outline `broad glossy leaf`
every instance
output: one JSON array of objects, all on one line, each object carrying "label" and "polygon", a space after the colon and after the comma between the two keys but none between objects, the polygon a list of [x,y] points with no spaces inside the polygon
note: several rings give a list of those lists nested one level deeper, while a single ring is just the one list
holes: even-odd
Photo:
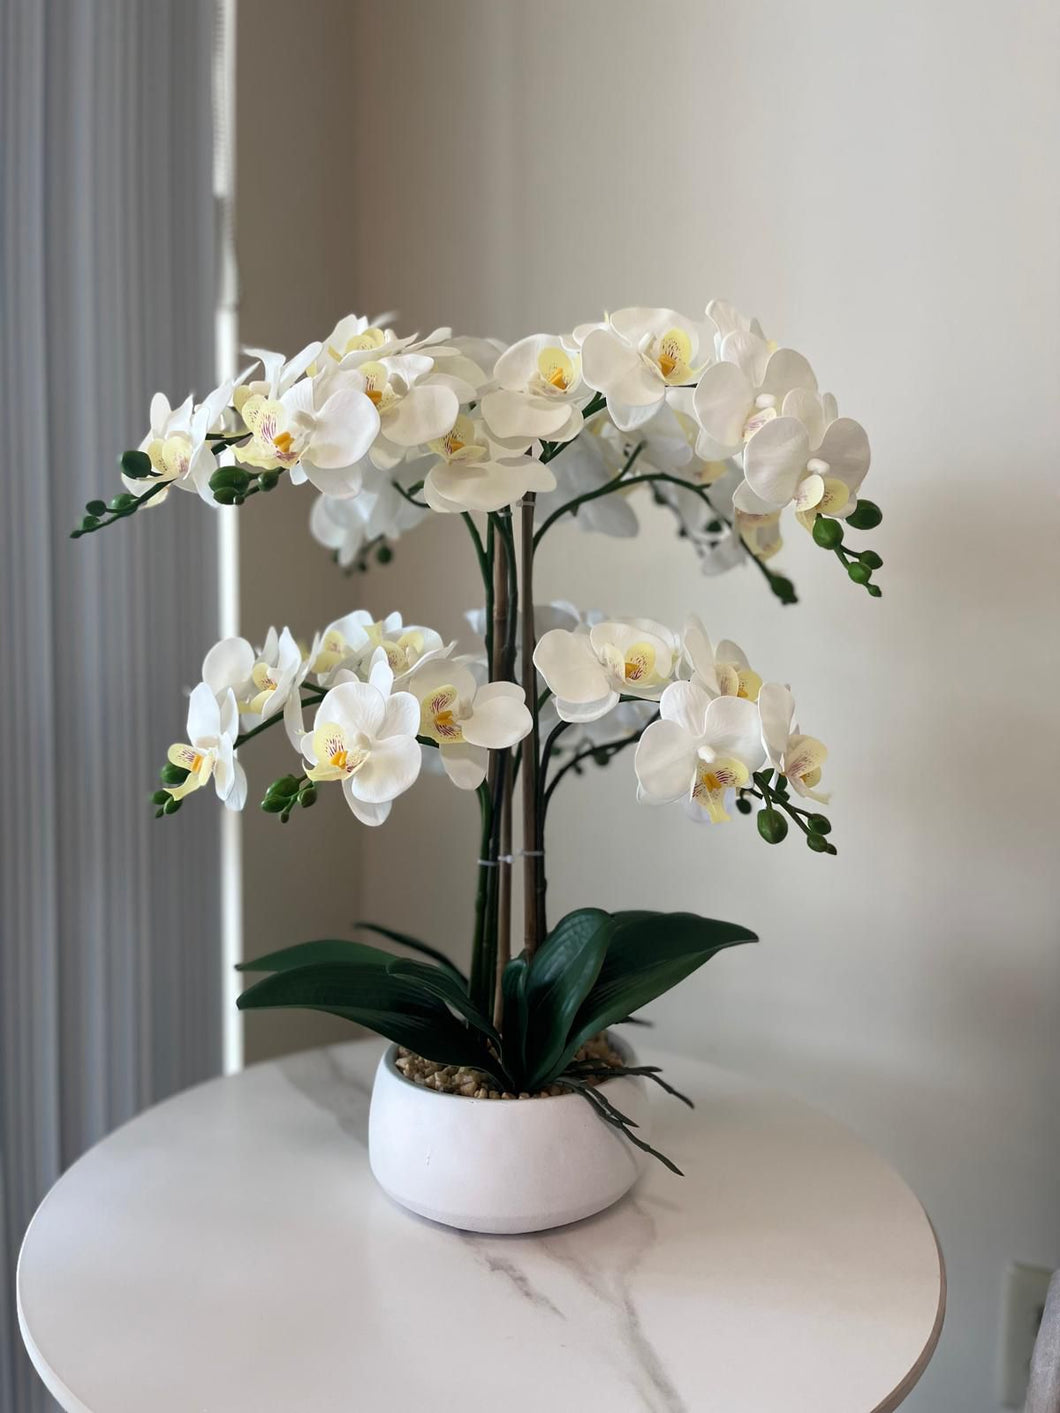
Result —
[{"label": "broad glossy leaf", "polygon": [[685,913],[664,914],[638,911],[615,914],[611,920],[604,959],[597,980],[583,1003],[574,1022],[571,1038],[560,1064],[565,1065],[581,1044],[607,1026],[629,1015],[673,987],[725,947],[758,940],[756,934],[741,926]]},{"label": "broad glossy leaf", "polygon": [[265,955],[238,963],[235,969],[247,972],[278,972],[315,963],[331,963],[386,966],[395,959],[394,954],[366,944],[344,939],[321,939],[296,944]]},{"label": "broad glossy leaf", "polygon": [[353,925],[361,929],[375,933],[410,949],[430,957],[440,965],[452,972],[463,984],[467,990],[468,982],[462,971],[440,950],[405,933],[372,923],[359,921]]},{"label": "broad glossy leaf", "polygon": [[500,1038],[491,1021],[471,1001],[461,981],[450,971],[441,967],[406,958],[388,957],[388,972],[394,976],[415,981],[430,994],[453,1008],[477,1030],[499,1045]]},{"label": "broad glossy leaf", "polygon": [[395,974],[372,963],[364,966],[322,962],[273,973],[254,984],[237,999],[240,1010],[272,1008],[307,1008],[329,1012],[357,1022],[426,1058],[440,1063],[475,1066],[491,1072],[496,1068],[482,1036],[469,1028],[415,977]]},{"label": "broad glossy leaf", "polygon": [[575,911],[565,916],[535,954],[530,964],[526,985],[527,1030],[526,1051],[529,1088],[534,1089],[549,1075],[565,1052],[572,1023],[599,974],[608,942],[610,916],[600,909],[589,908]]},{"label": "broad glossy leaf", "polygon": [[527,1012],[526,990],[529,967],[525,954],[519,954],[507,963],[502,974],[503,1021],[503,1055],[505,1067],[509,1072],[516,1091],[524,1089],[526,1078],[526,1046]]}]

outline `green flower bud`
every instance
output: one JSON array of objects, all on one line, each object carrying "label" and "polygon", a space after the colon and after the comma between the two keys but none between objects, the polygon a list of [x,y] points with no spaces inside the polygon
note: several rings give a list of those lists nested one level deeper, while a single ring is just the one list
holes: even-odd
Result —
[{"label": "green flower bud", "polygon": [[290,818],[290,808],[288,807],[280,816],[280,822],[284,824],[288,823]]},{"label": "green flower bud", "polygon": [[821,835],[826,835],[831,832],[832,826],[831,822],[828,817],[816,812],[808,817],[807,822],[810,829],[815,833]]},{"label": "green flower bud", "polygon": [[385,543],[378,546],[376,553],[376,559],[379,564],[384,565],[388,564],[392,561],[394,556],[392,548]]},{"label": "green flower bud", "polygon": [[177,786],[183,783],[187,779],[188,771],[184,768],[167,761],[160,770],[160,779],[163,785],[172,786]]},{"label": "green flower bud", "polygon": [[288,798],[297,794],[302,785],[302,779],[289,774],[271,783],[267,789],[267,796],[271,797]]},{"label": "green flower bud", "polygon": [[264,812],[276,814],[282,813],[288,808],[288,804],[285,798],[278,797],[267,794],[261,803],[261,808]]},{"label": "green flower bud", "polygon": [[244,498],[232,487],[224,486],[213,490],[213,497],[216,503],[226,506],[242,504]]},{"label": "green flower bud", "polygon": [[744,815],[750,814],[752,809],[751,801],[745,797],[739,796],[736,801],[736,807],[739,812]]},{"label": "green flower bud", "polygon": [[138,497],[128,492],[124,492],[114,498],[109,502],[108,509],[113,512],[123,511],[129,508],[136,503]]},{"label": "green flower bud", "polygon": [[280,477],[278,472],[274,470],[267,470],[260,473],[257,478],[259,489],[264,492],[269,492],[276,488],[279,482]]},{"label": "green flower bud", "polygon": [[882,589],[876,584],[871,583],[867,585],[867,591],[869,595],[875,598],[879,598],[882,597]]},{"label": "green flower bud", "polygon": [[119,463],[123,474],[132,479],[145,479],[153,475],[153,468],[149,457],[145,452],[138,450],[127,450],[122,455]]},{"label": "green flower bud", "polygon": [[298,797],[300,805],[304,808],[310,807],[316,802],[317,796],[316,788],[310,786],[302,790]]},{"label": "green flower bud", "polygon": [[770,584],[774,593],[784,605],[790,605],[798,602],[797,596],[794,585],[790,580],[780,574],[770,574]]},{"label": "green flower bud", "polygon": [[771,844],[778,844],[784,840],[788,832],[788,823],[782,814],[775,810],[768,808],[759,811],[757,818],[757,825],[758,831],[762,838]]},{"label": "green flower bud", "polygon": [[107,513],[107,506],[105,502],[99,499],[93,499],[86,504],[86,510],[89,515],[95,517],[101,517]]},{"label": "green flower bud", "polygon": [[171,797],[167,791],[163,790],[156,790],[151,797],[151,802],[157,806],[164,806]]},{"label": "green flower bud", "polygon": [[820,546],[830,550],[837,548],[843,542],[843,528],[837,520],[818,515],[813,524],[812,536],[815,542]]},{"label": "green flower bud", "polygon": [[847,569],[848,576],[853,582],[864,585],[869,583],[872,570],[859,562],[855,561],[848,564]]},{"label": "green flower bud", "polygon": [[163,808],[164,814],[168,816],[176,813],[181,808],[183,801],[170,796]]},{"label": "green flower bud", "polygon": [[847,524],[852,528],[858,530],[871,530],[880,524],[883,518],[881,509],[874,503],[868,500],[859,500],[855,509],[847,518]]},{"label": "green flower bud", "polygon": [[240,466],[223,466],[214,471],[209,480],[210,489],[216,491],[222,488],[231,488],[243,492],[250,486],[251,474]]},{"label": "green flower bud", "polygon": [[828,852],[831,847],[828,842],[820,833],[811,831],[806,837],[807,846],[813,851],[818,852]]},{"label": "green flower bud", "polygon": [[154,817],[158,819],[164,816],[164,809],[160,808],[156,809]]},{"label": "green flower bud", "polygon": [[90,514],[83,517],[80,528],[82,532],[94,530],[102,523],[99,517]]},{"label": "green flower bud", "polygon": [[862,563],[874,571],[880,569],[883,564],[882,557],[872,550],[861,551],[861,553],[859,557]]}]

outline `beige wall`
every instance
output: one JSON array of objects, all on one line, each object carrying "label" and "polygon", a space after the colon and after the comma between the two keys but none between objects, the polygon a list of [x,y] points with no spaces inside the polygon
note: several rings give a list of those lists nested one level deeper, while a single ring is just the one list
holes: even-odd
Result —
[{"label": "beige wall", "polygon": [[[354,16],[352,7],[313,0],[294,5],[271,0],[249,0],[239,6],[237,40],[237,248],[240,284],[240,339],[243,346],[282,349],[291,354],[329,330],[336,310],[356,303],[353,187],[340,172],[350,129],[349,78]],[[359,840],[343,801],[323,791],[312,812],[298,811],[286,827],[254,808],[247,808],[243,825],[245,955],[253,955],[314,936],[346,935],[358,908]],[[289,624],[301,638],[346,610],[353,589],[323,552],[310,548],[308,530],[309,496],[283,484],[273,494],[252,499],[240,519],[242,632],[258,642],[270,624]],[[348,1034],[349,1027],[332,1018],[297,1012],[271,1012],[246,1017],[245,1044],[247,1062]],[[291,769],[291,752],[279,729],[245,752],[251,777],[251,805],[260,799],[268,782]]]},{"label": "beige wall", "polygon": [[[783,562],[804,601],[781,610],[751,571],[705,581],[663,520],[649,515],[643,537],[621,548],[563,529],[542,557],[540,579],[554,596],[679,623],[690,607],[797,692],[803,721],[829,741],[838,859],[764,846],[745,823],[711,831],[635,806],[628,760],[571,788],[555,810],[550,884],[554,911],[582,903],[687,907],[754,925],[762,944],[726,956],[653,1008],[663,1042],[760,1075],[839,1115],[883,1151],[915,1185],[937,1223],[951,1273],[951,1311],[939,1354],[909,1408],[956,1413],[992,1411],[1001,1278],[1009,1259],[1060,1264],[1060,946],[1056,933],[1056,413],[1058,14],[1050,4],[742,0],[651,6],[616,0],[561,4],[392,2],[332,7],[336,27],[324,35],[319,5],[286,8],[242,41],[291,74],[287,44],[307,33],[326,66],[321,113],[284,105],[253,113],[253,77],[241,70],[241,230],[247,336],[297,343],[349,308],[400,307],[410,328],[445,322],[506,336],[561,326],[634,301],[696,309],[717,292],[759,313],[770,332],[805,349],[845,410],[865,421],[875,446],[870,492],[884,504],[882,602],[870,602],[794,526]],[[470,915],[476,804],[427,779],[372,835],[333,813],[291,822],[282,861],[274,821],[247,822],[249,945],[337,926],[352,913],[331,869],[360,857],[359,909],[464,951]],[[301,622],[352,605],[348,588],[302,535],[306,500],[278,500],[244,515],[244,599],[249,629],[282,614],[294,591]],[[475,584],[457,524],[434,524],[401,545],[394,566],[355,585],[357,599],[457,630]],[[284,161],[262,149],[280,124]],[[247,195],[252,170],[275,182]]]}]

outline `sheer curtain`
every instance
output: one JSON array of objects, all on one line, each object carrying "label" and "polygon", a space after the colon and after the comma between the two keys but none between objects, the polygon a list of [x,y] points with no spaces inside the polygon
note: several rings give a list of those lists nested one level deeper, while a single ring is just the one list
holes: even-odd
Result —
[{"label": "sheer curtain", "polygon": [[183,733],[183,697],[217,625],[217,523],[182,493],[120,526],[73,542],[67,536],[88,498],[121,490],[114,458],[143,435],[149,397],[159,387],[175,400],[213,386],[216,279],[211,68],[218,16],[211,0],[0,0],[0,755],[0,1411],[22,1413],[51,1406],[22,1354],[14,1306],[14,1266],[24,1226],[49,1185],[85,1147],[147,1103],[220,1069],[219,813],[204,800],[156,823],[147,799],[168,742]]}]

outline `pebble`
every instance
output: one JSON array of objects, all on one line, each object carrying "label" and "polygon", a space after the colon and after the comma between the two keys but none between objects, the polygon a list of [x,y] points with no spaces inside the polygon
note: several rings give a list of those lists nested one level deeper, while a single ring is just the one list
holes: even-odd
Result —
[{"label": "pebble", "polygon": [[[497,1099],[504,1100],[557,1097],[569,1092],[559,1085],[553,1084],[533,1095],[525,1091],[518,1093],[502,1092],[490,1086],[489,1078],[480,1071],[463,1066],[445,1065],[423,1059],[407,1049],[399,1048],[396,1064],[401,1073],[418,1085],[441,1092],[479,1099]],[[606,1035],[602,1033],[585,1043],[574,1057],[575,1061],[595,1061],[602,1064],[621,1065],[623,1060],[611,1046]]]}]

